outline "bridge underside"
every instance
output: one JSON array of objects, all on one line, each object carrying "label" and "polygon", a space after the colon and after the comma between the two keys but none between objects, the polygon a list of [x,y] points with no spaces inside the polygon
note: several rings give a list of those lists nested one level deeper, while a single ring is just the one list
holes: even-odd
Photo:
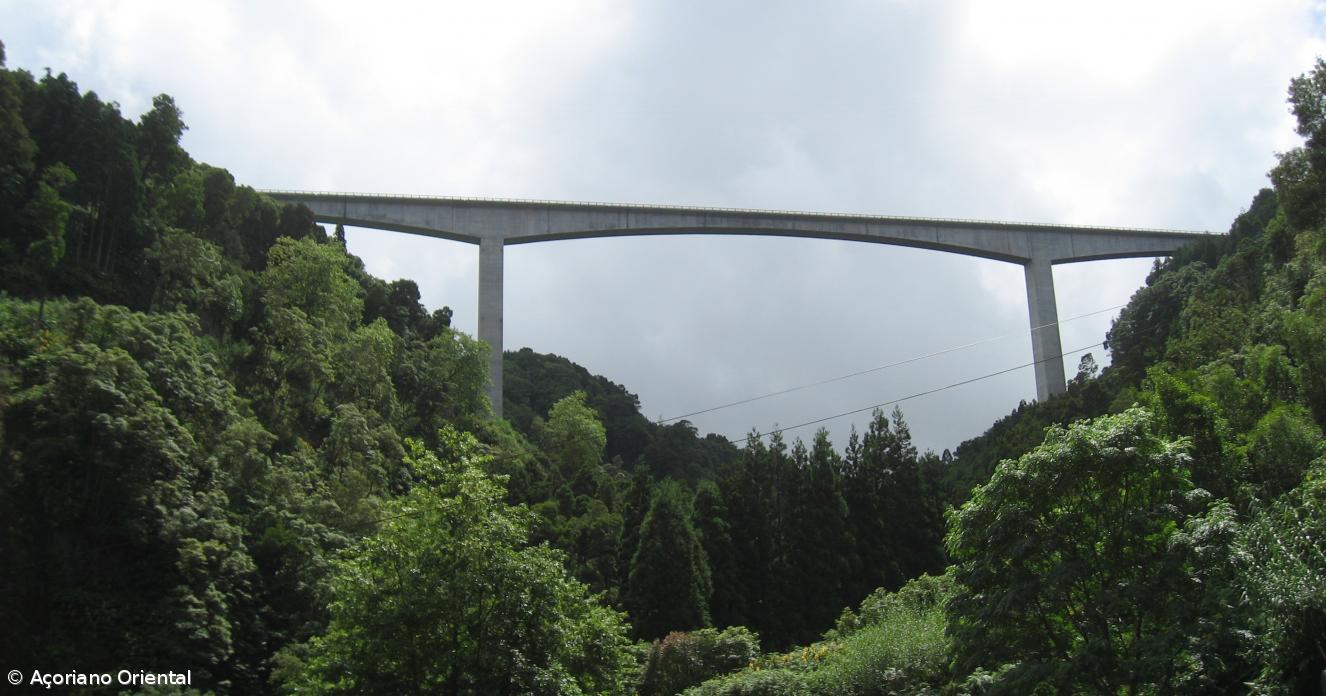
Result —
[{"label": "bridge underside", "polygon": [[1168,256],[1180,247],[1204,236],[1199,233],[1156,230],[769,211],[451,198],[438,198],[276,191],[266,191],[273,199],[309,207],[318,222],[395,231],[478,244],[480,248],[479,338],[489,344],[490,399],[496,416],[502,412],[502,366],[503,250],[506,245],[572,239],[673,234],[729,234],[818,238],[898,245],[960,254],[1020,264],[1025,273],[1038,400],[1066,390],[1052,271],[1053,264],[1120,258]]}]

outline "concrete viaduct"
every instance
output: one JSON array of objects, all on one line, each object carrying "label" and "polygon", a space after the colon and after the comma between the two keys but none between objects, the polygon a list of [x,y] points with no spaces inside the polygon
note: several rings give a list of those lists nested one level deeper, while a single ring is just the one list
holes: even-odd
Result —
[{"label": "concrete viaduct", "polygon": [[1052,270],[1053,264],[1122,258],[1168,256],[1180,247],[1204,236],[1200,233],[1157,230],[779,211],[522,200],[435,197],[263,190],[275,200],[307,206],[318,222],[402,232],[480,245],[478,311],[478,337],[489,345],[489,395],[495,414],[502,415],[503,301],[503,250],[506,245],[584,238],[672,234],[726,234],[799,237],[857,241],[930,249],[1020,264],[1024,269],[1030,319],[1037,398],[1043,400],[1066,389]]}]

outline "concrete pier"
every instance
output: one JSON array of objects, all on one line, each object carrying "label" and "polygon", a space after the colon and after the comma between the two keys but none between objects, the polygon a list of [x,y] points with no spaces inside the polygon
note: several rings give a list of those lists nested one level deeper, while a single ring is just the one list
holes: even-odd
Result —
[{"label": "concrete pier", "polygon": [[478,310],[478,338],[489,345],[489,399],[495,416],[501,417],[503,409],[502,372],[503,354],[503,269],[504,241],[500,238],[486,238],[480,239]]},{"label": "concrete pier", "polygon": [[1052,269],[1052,264],[1046,259],[1033,258],[1024,265],[1037,395],[1037,399],[1042,401],[1055,394],[1063,393],[1066,389],[1065,372],[1062,357],[1063,352],[1059,327]]}]

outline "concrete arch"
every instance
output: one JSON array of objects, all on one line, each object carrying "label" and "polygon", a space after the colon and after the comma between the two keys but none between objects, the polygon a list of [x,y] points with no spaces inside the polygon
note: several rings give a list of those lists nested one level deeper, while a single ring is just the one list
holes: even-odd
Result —
[{"label": "concrete arch", "polygon": [[904,246],[979,257],[1023,265],[1026,282],[1038,400],[1066,390],[1052,274],[1053,264],[1109,259],[1167,256],[1206,233],[1164,230],[760,210],[516,200],[287,191],[263,191],[278,201],[307,206],[318,222],[401,232],[480,245],[479,338],[490,344],[490,397],[496,414],[502,414],[502,368],[503,249],[506,245],[605,237],[692,234],[756,235],[829,239]]}]

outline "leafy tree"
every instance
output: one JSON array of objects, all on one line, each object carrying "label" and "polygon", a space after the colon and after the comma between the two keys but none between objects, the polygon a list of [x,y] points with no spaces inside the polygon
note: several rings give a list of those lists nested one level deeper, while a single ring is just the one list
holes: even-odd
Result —
[{"label": "leafy tree", "polygon": [[30,90],[31,76],[3,69],[3,44],[0,44],[0,201],[4,204],[0,213],[8,213],[16,209],[24,193],[27,181],[35,167],[34,160],[37,150],[37,144],[31,137],[23,117],[23,107],[25,86]]},{"label": "leafy tree", "polygon": [[137,130],[137,152],[142,179],[149,187],[165,185],[190,163],[190,157],[178,143],[187,127],[183,120],[182,113],[172,98],[166,94],[160,94],[153,98],[153,108],[140,118]]},{"label": "leafy tree", "polygon": [[1184,437],[1187,443],[1186,453],[1189,459],[1187,469],[1194,484],[1220,498],[1231,498],[1235,496],[1239,485],[1245,478],[1242,463],[1232,445],[1233,435],[1217,403],[1211,396],[1182,378],[1171,374],[1160,368],[1152,368],[1148,373],[1149,390],[1142,397],[1148,406],[1160,431],[1173,438]]},{"label": "leafy tree", "polygon": [[[364,312],[358,284],[346,273],[350,263],[342,249],[308,239],[296,240],[282,238],[270,249],[267,267],[259,277],[265,309],[260,339],[263,349],[255,373],[255,381],[270,393],[262,405],[268,418],[281,424],[280,430],[296,434],[316,443],[320,441],[332,410],[329,400],[337,375],[337,365],[355,364],[347,354],[351,347],[340,345],[351,340]],[[358,334],[356,343],[371,354],[381,353],[382,331],[369,330]],[[370,392],[387,389],[391,384],[380,376],[377,385],[362,384],[362,380],[346,380]],[[382,371],[384,365],[360,364],[364,372]]]},{"label": "leafy tree", "polygon": [[35,192],[19,213],[19,221],[29,237],[24,262],[27,267],[39,280],[43,302],[49,285],[49,276],[64,255],[66,227],[73,207],[61,197],[60,192],[75,181],[75,175],[65,166],[57,163],[45,169],[37,182]]},{"label": "leafy tree", "polygon": [[373,323],[357,327],[333,348],[330,363],[333,376],[332,396],[339,403],[353,403],[378,414],[385,420],[392,420],[398,407],[396,392],[390,377],[391,365],[399,349],[400,340],[389,328],[385,322],[379,319]]},{"label": "leafy tree", "polygon": [[482,421],[489,412],[485,390],[487,379],[486,348],[474,338],[446,327],[441,327],[435,336],[425,341],[407,339],[393,364],[391,377],[401,403],[403,433],[430,443],[434,442],[437,430],[447,424],[466,424]]},{"label": "leafy tree", "polygon": [[640,535],[645,517],[649,511],[654,485],[648,471],[643,465],[638,465],[631,473],[631,478],[620,505],[623,527],[618,553],[618,587],[627,587],[634,558],[640,546]]},{"label": "leafy tree", "polygon": [[671,696],[711,678],[744,668],[759,656],[759,642],[757,637],[743,627],[734,627],[720,631],[710,628],[687,633],[674,632],[652,643],[645,661],[644,673],[638,693],[642,696]]},{"label": "leafy tree", "polygon": [[1076,375],[1071,382],[1073,386],[1082,386],[1099,375],[1099,367],[1092,353],[1086,353],[1080,359]]},{"label": "leafy tree", "polygon": [[[202,685],[214,684],[230,666],[237,624],[232,612],[248,591],[253,566],[227,510],[216,464],[184,425],[190,413],[172,414],[184,394],[199,400],[198,410],[220,405],[219,421],[232,419],[225,387],[207,380],[207,372],[171,360],[189,351],[193,336],[169,331],[178,318],[134,315],[118,309],[99,317],[87,315],[88,301],[73,309],[56,303],[52,328],[35,341],[30,338],[30,318],[37,308],[9,301],[0,310],[0,343],[7,347],[0,363],[0,433],[0,546],[7,568],[0,576],[0,611],[10,626],[0,641],[0,652],[22,664],[41,665],[65,663],[74,656],[87,671],[113,671],[126,664],[170,664],[193,670]],[[78,336],[86,322],[109,322],[128,347],[101,347]],[[151,336],[152,349],[132,345],[135,336]]]},{"label": "leafy tree", "polygon": [[[1284,340],[1291,359],[1301,367],[1303,399],[1311,410],[1318,425],[1326,424],[1326,306],[1311,302],[1311,298],[1305,298],[1305,307],[1284,317]],[[1326,293],[1322,293],[1325,300]]]},{"label": "leafy tree", "polygon": [[[143,195],[136,152],[134,125],[121,116],[116,105],[103,102],[93,93],[81,94],[76,84],[65,75],[52,76],[49,72],[24,98],[24,123],[38,148],[34,158],[35,172],[60,164],[68,168],[75,178],[61,197],[81,212],[77,230],[68,240],[71,256],[102,274],[114,274],[117,268],[135,269],[150,239],[140,217]],[[139,305],[149,284],[132,273],[103,279],[102,290],[113,294],[121,303]]]},{"label": "leafy tree", "polygon": [[[1197,367],[1228,352],[1232,353],[1249,341],[1250,318],[1247,312],[1247,298],[1241,297],[1231,284],[1223,262],[1219,269],[1194,288],[1178,318],[1178,331],[1169,339],[1165,355],[1166,360],[1181,368]],[[1237,274],[1242,278],[1247,274]]]},{"label": "leafy tree", "polygon": [[305,668],[289,682],[299,693],[341,693],[374,694],[625,693],[633,662],[627,647],[621,615],[592,601],[584,586],[568,577],[559,554],[546,547],[527,547],[529,514],[502,502],[503,486],[483,474],[472,437],[451,433],[444,437],[446,449],[458,457],[444,462],[413,442],[407,460],[425,481],[392,506],[378,533],[362,542],[337,565],[328,631],[308,644]]},{"label": "leafy tree", "polygon": [[1326,537],[1326,468],[1318,461],[1303,483],[1283,498],[1261,510],[1241,532],[1238,545],[1239,566],[1244,586],[1258,609],[1255,624],[1256,654],[1263,666],[1257,682],[1262,692],[1272,694],[1308,693],[1318,688],[1321,672],[1326,669],[1326,558],[1322,552],[1322,540]]},{"label": "leafy tree", "polygon": [[144,255],[156,270],[157,280],[149,305],[150,310],[163,310],[182,309],[198,315],[213,335],[221,336],[243,314],[243,279],[229,264],[220,249],[213,244],[190,234],[171,228],[165,228]]},{"label": "leafy tree", "polygon": [[1137,292],[1112,325],[1107,335],[1106,347],[1111,350],[1111,364],[1130,374],[1133,379],[1140,379],[1147,367],[1157,362],[1163,357],[1167,340],[1177,328],[1184,305],[1196,286],[1211,271],[1201,263],[1184,266],[1174,272],[1161,274]]},{"label": "leafy tree", "polygon": [[606,433],[595,412],[585,404],[586,394],[580,390],[554,403],[550,410],[543,430],[544,438],[544,448],[557,464],[564,480],[575,494],[593,494],[593,487],[606,443]]},{"label": "leafy tree", "polygon": [[713,435],[701,437],[695,426],[687,420],[680,420],[672,423],[655,427],[652,441],[641,455],[656,479],[673,478],[693,484],[704,478],[721,476],[725,467],[732,459],[732,447],[726,440]]},{"label": "leafy tree", "polygon": [[565,521],[561,534],[561,545],[569,554],[573,562],[576,577],[587,584],[594,593],[603,592],[608,600],[615,602],[620,600],[620,586],[616,581],[621,572],[617,565],[624,522],[620,514],[609,509],[606,503],[599,499],[586,497],[577,515]]},{"label": "leafy tree", "polygon": [[267,306],[271,311],[296,310],[308,321],[331,332],[334,337],[342,337],[361,322],[363,315],[363,303],[358,286],[348,274],[350,262],[344,251],[332,245],[319,244],[310,239],[299,240],[284,238],[278,240],[269,251],[267,267],[260,278]]},{"label": "leafy tree", "polygon": [[504,354],[504,416],[528,437],[533,437],[532,425],[536,417],[547,413],[555,402],[578,390],[586,392],[585,403],[596,411],[605,427],[607,439],[604,456],[608,459],[619,458],[630,465],[637,461],[653,439],[655,426],[639,412],[639,399],[623,387],[600,376],[592,375],[584,368],[560,356],[539,354],[526,348]]},{"label": "leafy tree", "polygon": [[364,411],[352,403],[344,403],[336,407],[330,421],[330,428],[318,451],[323,463],[322,471],[326,487],[340,514],[337,518],[338,527],[363,534],[371,531],[381,503],[393,492],[406,490],[411,482],[409,471],[400,463],[403,452],[397,433],[370,411]]},{"label": "leafy tree", "polygon": [[1221,615],[1220,606],[1231,599],[1205,570],[1226,565],[1235,527],[1229,507],[1211,506],[1209,494],[1189,482],[1187,443],[1159,438],[1152,415],[1135,408],[1119,414],[1048,431],[1044,445],[1016,461],[1006,461],[962,509],[953,514],[948,541],[958,587],[948,618],[960,677],[979,668],[998,670],[997,691],[1028,694],[1039,688],[1063,692],[1091,690],[1112,693],[1167,691],[1198,686],[1188,680],[1213,676],[1202,668],[1204,646],[1190,643],[1200,621]]},{"label": "leafy tree", "polygon": [[523,487],[529,496],[521,501],[530,503],[541,518],[534,538],[547,541],[570,554],[574,574],[596,591],[605,591],[612,600],[620,599],[623,525],[623,516],[614,509],[618,504],[618,491],[624,483],[620,471],[614,464],[601,462],[606,438],[603,425],[599,422],[596,412],[585,405],[583,392],[577,392],[554,403],[546,422],[535,422],[548,466],[540,469],[542,480],[526,482]]},{"label": "leafy tree", "polygon": [[1297,132],[1306,138],[1305,147],[1295,148],[1279,155],[1280,161],[1270,174],[1288,222],[1298,229],[1308,229],[1318,226],[1326,217],[1326,198],[1321,195],[1326,168],[1326,125],[1323,120],[1323,96],[1326,92],[1326,62],[1318,58],[1313,70],[1292,80],[1289,91],[1289,101],[1297,121]]},{"label": "leafy tree", "polygon": [[1262,418],[1248,435],[1248,461],[1250,468],[1250,477],[1258,483],[1260,497],[1272,499],[1298,485],[1310,463],[1323,453],[1321,429],[1313,422],[1305,407],[1295,406],[1277,406]]},{"label": "leafy tree", "polygon": [[[364,272],[359,280],[365,291],[365,317],[368,322],[379,317],[384,318],[392,330],[403,337],[415,337],[426,340],[436,335],[439,330],[450,325],[450,308],[438,310],[441,314],[429,315],[420,301],[420,294],[417,284],[413,280],[401,279],[386,284]],[[343,236],[343,229],[338,224],[336,233]]]}]

